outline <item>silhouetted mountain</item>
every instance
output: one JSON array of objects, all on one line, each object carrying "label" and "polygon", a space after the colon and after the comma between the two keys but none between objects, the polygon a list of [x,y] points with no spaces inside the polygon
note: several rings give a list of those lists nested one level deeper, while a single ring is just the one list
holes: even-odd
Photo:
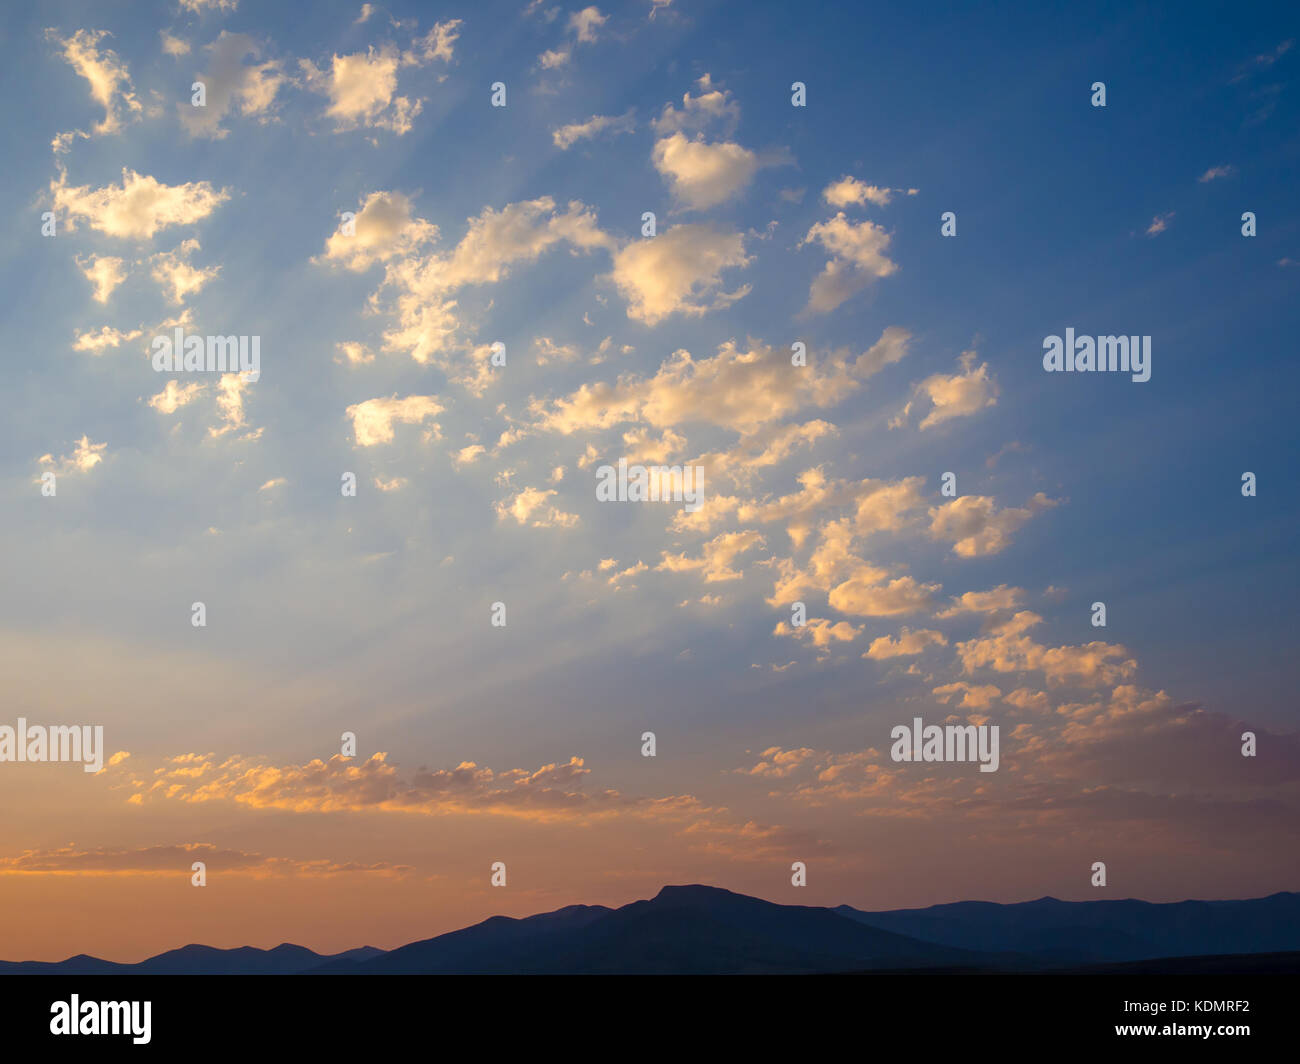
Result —
[{"label": "silhouetted mountain", "polygon": [[521,920],[497,917],[460,931],[410,945],[349,968],[331,964],[318,971],[388,974],[438,973],[693,974],[838,971],[866,967],[982,967],[999,963],[1002,959],[922,942],[856,924],[825,908],[780,905],[707,886],[668,886],[652,900],[635,902],[614,910],[597,907],[576,907]]},{"label": "silhouetted mountain", "polygon": [[57,963],[0,963],[0,974],[514,974],[688,974],[922,971],[1018,971],[1151,973],[1300,971],[1300,895],[1283,893],[1252,900],[1155,904],[1138,901],[1065,902],[1050,898],[1010,905],[970,901],[924,909],[870,913],[843,906],[830,908],[776,904],[710,886],[666,886],[654,897],[617,908],[577,905],[521,919],[497,916],[476,925],[386,952],[367,946],[326,957],[287,942],[268,951],[249,947],[227,950],[192,944],[131,965],[117,964],[82,955]]},{"label": "silhouetted mountain", "polygon": [[1202,955],[1226,955],[1300,950],[1300,893],[1280,893],[1259,899],[1156,904],[1131,899],[1082,902],[1067,902],[1048,897],[1029,902],[1007,905],[984,902],[963,902],[920,909],[870,913],[840,905],[836,911],[860,923],[937,944],[990,952],[1018,952],[1058,964],[1074,965]]},{"label": "silhouetted mountain", "polygon": [[361,947],[333,955],[321,955],[304,947],[285,943],[269,950],[246,947],[225,950],[193,944],[155,956],[137,964],[119,964],[81,955],[56,963],[34,962],[0,962],[0,974],[117,975],[141,974],[150,975],[205,975],[300,974],[325,964],[337,964],[344,970],[351,964],[372,959],[384,952],[373,947]]}]

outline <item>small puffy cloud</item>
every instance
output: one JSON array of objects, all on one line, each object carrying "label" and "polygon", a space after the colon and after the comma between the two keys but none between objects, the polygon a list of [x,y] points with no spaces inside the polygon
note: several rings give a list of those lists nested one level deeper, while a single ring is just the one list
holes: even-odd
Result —
[{"label": "small puffy cloud", "polygon": [[412,216],[412,206],[408,197],[398,192],[376,191],[369,194],[352,220],[352,234],[345,233],[342,226],[332,234],[326,242],[323,258],[357,271],[365,270],[374,264],[409,255],[425,244],[437,240],[438,226]]},{"label": "small puffy cloud", "polygon": [[578,41],[582,43],[594,43],[597,39],[597,32],[608,20],[608,16],[602,14],[596,6],[589,6],[571,14],[569,20],[569,27],[575,34]]},{"label": "small puffy cloud", "polygon": [[555,70],[564,66],[571,60],[572,50],[568,45],[555,49],[549,49],[541,53],[538,57],[539,66],[544,70]]},{"label": "small puffy cloud", "polygon": [[1145,231],[1147,236],[1153,237],[1165,231],[1176,212],[1171,211],[1161,215],[1156,215]]},{"label": "small puffy cloud", "polygon": [[906,423],[919,403],[928,404],[931,408],[919,425],[922,430],[958,417],[969,416],[996,404],[999,391],[997,383],[990,375],[987,362],[975,367],[974,361],[977,356],[974,351],[966,351],[959,357],[960,371],[954,374],[937,373],[926,378],[916,386],[914,396],[906,405],[900,415],[891,421],[891,427],[900,427]]},{"label": "small puffy cloud", "polygon": [[842,613],[863,616],[893,616],[921,611],[929,608],[935,595],[942,590],[940,585],[919,583],[909,575],[888,581],[886,570],[862,563],[852,573],[848,579],[831,589],[828,600],[832,608]]},{"label": "small puffy cloud", "polygon": [[942,633],[935,630],[925,629],[912,630],[903,626],[896,640],[888,636],[883,636],[874,640],[863,657],[878,660],[884,660],[898,657],[919,655],[929,646],[946,646],[948,641]]},{"label": "small puffy cloud", "polygon": [[809,618],[803,626],[793,626],[781,620],[774,629],[774,635],[799,639],[810,643],[820,651],[829,651],[835,642],[850,642],[861,634],[862,628],[854,626],[846,621],[832,622],[826,619],[816,618]]},{"label": "small puffy cloud", "polygon": [[1001,697],[1002,691],[994,685],[984,685],[976,686],[960,681],[934,688],[932,692],[942,703],[949,704],[955,696],[960,695],[961,699],[958,704],[961,708],[978,709],[989,709],[994,702]]},{"label": "small puffy cloud", "polygon": [[64,213],[70,230],[78,219],[85,219],[92,228],[109,236],[144,240],[151,239],[159,230],[175,225],[186,225],[201,221],[231,197],[228,191],[215,189],[206,180],[169,186],[154,178],[123,168],[121,186],[110,185],[100,188],[70,186],[66,182],[66,173],[60,173],[58,180],[50,182],[55,209]]},{"label": "small puffy cloud", "polygon": [[[367,447],[394,441],[394,423],[420,424],[444,411],[444,407],[435,396],[412,395],[399,399],[395,395],[387,398],[375,398],[347,407],[346,415],[352,419],[354,439],[358,447]],[[434,421],[428,431],[435,437],[440,434],[440,426]]]},{"label": "small puffy cloud", "polygon": [[163,390],[149,399],[150,407],[164,414],[172,414],[181,407],[189,404],[206,390],[206,385],[199,382],[193,382],[182,385],[175,379],[169,379]]},{"label": "small puffy cloud", "polygon": [[363,344],[353,341],[342,341],[335,344],[336,348],[343,357],[347,364],[355,366],[372,363],[376,356]]},{"label": "small puffy cloud", "polygon": [[651,326],[675,314],[697,317],[735,302],[748,294],[751,286],[745,285],[729,293],[721,291],[723,270],[747,267],[753,260],[745,254],[743,235],[702,224],[676,225],[652,239],[631,242],[615,255],[611,278],[628,305],[627,317]]},{"label": "small puffy cloud", "polygon": [[283,477],[277,477],[264,482],[258,489],[259,493],[273,490],[286,484],[287,480]]},{"label": "small puffy cloud", "polygon": [[899,268],[887,255],[891,239],[890,234],[870,221],[851,223],[841,210],[831,219],[813,225],[800,243],[800,247],[816,242],[832,255],[822,271],[812,282],[806,312],[827,314],[876,280],[893,274]]},{"label": "small puffy cloud", "polygon": [[458,40],[462,19],[452,19],[445,22],[435,24],[424,36],[413,40],[411,49],[403,55],[403,64],[417,66],[437,60],[446,63],[451,63],[454,57],[454,44]]},{"label": "small puffy cloud", "polygon": [[127,275],[124,259],[117,257],[92,255],[85,259],[78,257],[75,262],[83,274],[94,285],[93,299],[102,304],[106,304],[113,290],[120,285]]},{"label": "small puffy cloud", "polygon": [[999,553],[1010,545],[1013,534],[1039,512],[1055,507],[1059,503],[1040,492],[1035,494],[1023,507],[997,509],[993,497],[974,495],[962,496],[931,509],[929,533],[933,538],[953,543],[953,553],[961,557],[982,557]]},{"label": "small puffy cloud", "polygon": [[571,344],[560,344],[556,343],[548,337],[536,337],[534,343],[537,365],[545,365],[551,362],[573,362],[579,358],[579,352],[576,346]]},{"label": "small puffy cloud", "polygon": [[1234,171],[1234,167],[1230,165],[1221,165],[1209,168],[1202,174],[1197,179],[1199,183],[1207,183],[1231,175]]},{"label": "small puffy cloud", "polygon": [[1097,641],[1077,646],[1048,647],[1035,641],[1026,632],[1043,621],[1040,616],[1029,611],[1019,611],[1010,619],[992,628],[989,633],[969,641],[956,643],[956,648],[965,672],[972,673],[982,668],[1004,673],[1031,671],[1041,671],[1050,685],[1072,683],[1092,687],[1116,684],[1129,677],[1138,667],[1124,646]]},{"label": "small puffy cloud", "polygon": [[105,110],[105,117],[94,129],[95,134],[110,134],[120,131],[124,114],[139,115],[143,108],[132,90],[132,83],[127,66],[112,49],[100,46],[103,39],[110,35],[107,31],[80,29],[67,38],[61,38],[55,29],[46,29],[46,37],[60,48],[63,57],[90,85],[92,99]]},{"label": "small puffy cloud", "polygon": [[471,464],[486,453],[486,448],[480,444],[471,444],[461,449],[454,455],[453,460],[457,465],[466,465]]},{"label": "small puffy cloud", "polygon": [[634,113],[630,108],[625,114],[617,116],[593,115],[584,122],[568,124],[553,130],[552,137],[554,143],[560,150],[566,150],[579,140],[594,138],[605,132],[620,133],[632,132],[635,128]]},{"label": "small puffy cloud", "polygon": [[261,59],[262,46],[249,35],[224,32],[208,48],[207,70],[195,78],[205,85],[205,106],[196,107],[187,99],[177,103],[178,118],[190,137],[222,139],[229,133],[221,122],[232,112],[243,116],[265,118],[272,113],[277,93],[288,80],[278,60],[246,63],[245,58]]},{"label": "small puffy cloud", "polygon": [[[243,373],[225,373],[217,381],[215,404],[222,424],[209,429],[209,435],[215,438],[240,430],[245,426],[244,400],[246,392],[252,383]],[[254,438],[260,434],[260,430],[246,438]]]},{"label": "small puffy cloud", "polygon": [[[642,420],[661,429],[698,420],[749,434],[809,406],[825,406],[840,402],[883,365],[902,357],[907,347],[907,332],[890,327],[873,347],[851,363],[842,352],[790,374],[790,353],[752,340],[743,345],[731,339],[720,345],[716,357],[697,359],[681,349],[663,363],[650,379],[627,373],[614,383],[596,382],[585,384],[569,396],[547,402],[537,400],[531,405],[538,429],[568,434]],[[795,445],[796,439],[779,440],[775,437],[752,437],[752,444],[767,439],[779,453]],[[804,428],[815,438],[825,430]],[[790,429],[786,430],[798,437],[800,429]]]},{"label": "small puffy cloud", "polygon": [[107,443],[93,443],[84,435],[76,442],[73,454],[62,456],[56,459],[52,454],[44,454],[37,460],[41,466],[49,466],[59,476],[86,473],[102,462]]},{"label": "small puffy cloud", "polygon": [[138,329],[127,332],[122,332],[110,326],[103,326],[97,331],[79,332],[73,346],[73,350],[89,352],[97,355],[110,348],[116,348],[143,335],[143,331]]},{"label": "small puffy cloud", "polygon": [[846,175],[826,187],[822,194],[824,200],[832,207],[841,208],[869,203],[882,207],[889,205],[894,194],[905,192],[908,196],[916,194],[916,189],[893,189],[870,185],[854,177]]},{"label": "small puffy cloud", "polygon": [[764,537],[752,530],[721,534],[705,543],[699,557],[691,558],[684,553],[674,555],[666,551],[662,552],[662,560],[656,569],[661,571],[678,572],[701,572],[706,583],[741,579],[743,571],[733,568],[733,564],[740,555],[764,543]]},{"label": "small puffy cloud", "polygon": [[526,487],[512,497],[494,504],[499,519],[504,520],[512,516],[518,525],[540,528],[556,527],[572,528],[581,522],[578,515],[562,511],[547,501],[558,494],[556,490]]},{"label": "small puffy cloud", "polygon": [[165,54],[177,57],[189,54],[191,47],[189,42],[170,33],[165,29],[159,31],[162,50]]},{"label": "small puffy cloud", "polygon": [[953,597],[951,606],[935,615],[939,619],[949,618],[965,613],[978,613],[995,612],[1016,607],[1023,602],[1023,589],[1003,584],[989,590],[980,592],[969,592]]},{"label": "small puffy cloud", "polygon": [[217,276],[222,268],[218,265],[206,268],[196,267],[188,262],[189,255],[201,249],[198,239],[191,238],[183,242],[171,252],[158,254],[152,257],[153,268],[150,276],[159,284],[172,303],[181,304],[190,293],[199,291],[206,283]]},{"label": "small puffy cloud", "polygon": [[238,7],[238,0],[179,0],[180,9],[195,14],[202,14],[206,9],[222,13],[233,12]]},{"label": "small puffy cloud", "polygon": [[654,166],[667,180],[674,198],[685,207],[697,210],[707,209],[724,202],[749,185],[760,166],[759,158],[755,153],[734,142],[709,143],[701,139],[690,140],[682,132],[676,132],[655,142],[652,154]]},{"label": "small puffy cloud", "polygon": [[308,88],[330,98],[326,114],[335,121],[336,130],[345,131],[361,127],[387,129],[401,136],[411,129],[413,120],[423,110],[423,101],[396,95],[398,72],[403,60],[395,45],[388,44],[377,50],[372,45],[366,52],[343,56],[333,55],[329,68],[323,71],[307,58],[299,61]]},{"label": "small puffy cloud", "polygon": [[663,137],[679,131],[696,131],[717,123],[727,130],[733,127],[739,118],[739,107],[728,90],[720,90],[714,86],[710,75],[706,73],[695,82],[699,91],[694,97],[688,90],[683,96],[681,110],[676,109],[671,103],[666,105],[658,118],[652,121],[652,126],[657,135]]}]

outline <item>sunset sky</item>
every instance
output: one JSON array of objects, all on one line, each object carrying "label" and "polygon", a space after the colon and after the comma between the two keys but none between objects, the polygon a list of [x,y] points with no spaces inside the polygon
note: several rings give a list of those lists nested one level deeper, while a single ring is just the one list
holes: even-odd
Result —
[{"label": "sunset sky", "polygon": [[[885,909],[968,899],[1249,897],[1300,888],[1300,748],[1295,695],[1300,118],[1295,13],[1192,4],[1156,14],[1105,3],[1072,12],[1026,4],[961,16],[937,6],[702,1],[256,4],[250,0],[12,4],[0,14],[6,102],[0,263],[6,342],[0,445],[0,656],[8,694],[0,723],[103,725],[110,765],[0,763],[0,960],[55,960],[81,952],[129,962],[184,944],[392,948],[488,917],[651,896],[665,883],[704,882],[782,902]],[[889,730],[916,717],[1000,726],[1000,769],[892,762]],[[191,334],[260,336],[261,377],[153,371],[150,342],[179,325]],[[1151,336],[1152,376],[1044,373],[1043,338],[1065,332]],[[627,461],[704,466],[705,506],[597,502],[597,466]],[[1108,887],[1089,886],[1092,862],[1106,862]],[[507,887],[488,885],[493,861],[507,863]],[[791,886],[791,862],[807,863],[808,886]]]}]

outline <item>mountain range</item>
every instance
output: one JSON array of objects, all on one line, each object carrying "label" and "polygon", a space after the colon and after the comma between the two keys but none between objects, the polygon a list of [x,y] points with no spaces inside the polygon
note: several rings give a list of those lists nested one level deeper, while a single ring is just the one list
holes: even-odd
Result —
[{"label": "mountain range", "polygon": [[117,974],[661,974],[824,973],[898,971],[1212,971],[1221,972],[1300,971],[1300,893],[1280,893],[1258,899],[1157,904],[1134,900],[1067,902],[1048,897],[1022,903],[959,902],[921,909],[867,912],[844,905],[834,908],[777,904],[707,885],[665,886],[656,897],[616,907],[577,905],[521,919],[497,916],[469,927],[388,951],[367,946],[328,956],[286,942],[270,950],[189,945],[130,965],[79,955],[60,962],[0,962],[0,974],[112,975]]}]

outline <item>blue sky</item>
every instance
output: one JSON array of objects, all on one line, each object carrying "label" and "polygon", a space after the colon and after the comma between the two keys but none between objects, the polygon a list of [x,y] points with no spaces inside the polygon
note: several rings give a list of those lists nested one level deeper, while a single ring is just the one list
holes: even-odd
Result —
[{"label": "blue sky", "polygon": [[[305,924],[300,939],[428,932],[390,891],[437,883],[443,921],[546,902],[618,900],[666,880],[703,879],[780,898],[792,859],[819,860],[808,900],[882,907],[974,897],[1090,896],[1082,872],[1108,838],[1125,854],[1125,895],[1259,894],[1296,884],[1285,850],[1297,796],[1294,690],[1296,295],[1300,266],[1295,18],[1280,6],[971,10],[706,3],[556,4],[228,6],[56,3],[5,13],[9,211],[0,245],[10,369],[0,451],[6,499],[2,606],[15,715],[102,723],[120,761],[100,778],[29,766],[0,784],[6,802],[38,789],[48,813],[2,831],[0,890],[93,868],[122,877],[121,904],[163,869],[152,847],[217,846],[235,874],[277,886],[278,861],[374,864],[321,875],[388,901],[383,928]],[[1000,722],[1008,761],[995,785],[966,773],[925,781],[883,758],[890,726],[916,715]],[[183,314],[192,333],[260,335],[262,374],[223,408],[215,377],[178,375],[190,401],[167,409],[148,343]],[[694,522],[673,507],[597,504],[596,464],[705,461],[710,502]],[[1042,338],[1065,331],[1152,336],[1152,379],[1042,372]],[[488,855],[505,849],[536,866],[507,902],[481,889]],[[1233,744],[1244,726],[1270,736],[1252,778]],[[492,767],[498,782],[420,780],[466,762]],[[795,588],[818,627],[781,631]],[[193,763],[209,791],[153,787]],[[206,930],[234,935],[243,910],[229,902]],[[357,763],[334,760],[342,730],[358,733]],[[916,653],[884,653],[908,631],[931,633]],[[997,590],[980,608],[954,612],[954,599]],[[960,500],[939,496],[942,472],[956,472]],[[484,366],[491,342],[506,344],[506,367]],[[196,77],[211,95],[201,115],[189,103]],[[792,342],[807,344],[809,366],[788,366]],[[639,756],[645,729],[659,737],[655,761]],[[108,327],[131,338],[76,347]],[[487,623],[496,600],[508,603],[507,628]],[[207,604],[208,627],[190,626],[191,602]],[[342,472],[357,473],[357,498],[339,495]],[[40,236],[41,212],[54,209],[58,235]],[[1244,470],[1258,474],[1258,497],[1240,495]],[[42,498],[39,475],[53,469],[59,493]],[[1088,624],[1096,600],[1107,603],[1107,628]],[[95,299],[94,269],[116,282]]]}]

